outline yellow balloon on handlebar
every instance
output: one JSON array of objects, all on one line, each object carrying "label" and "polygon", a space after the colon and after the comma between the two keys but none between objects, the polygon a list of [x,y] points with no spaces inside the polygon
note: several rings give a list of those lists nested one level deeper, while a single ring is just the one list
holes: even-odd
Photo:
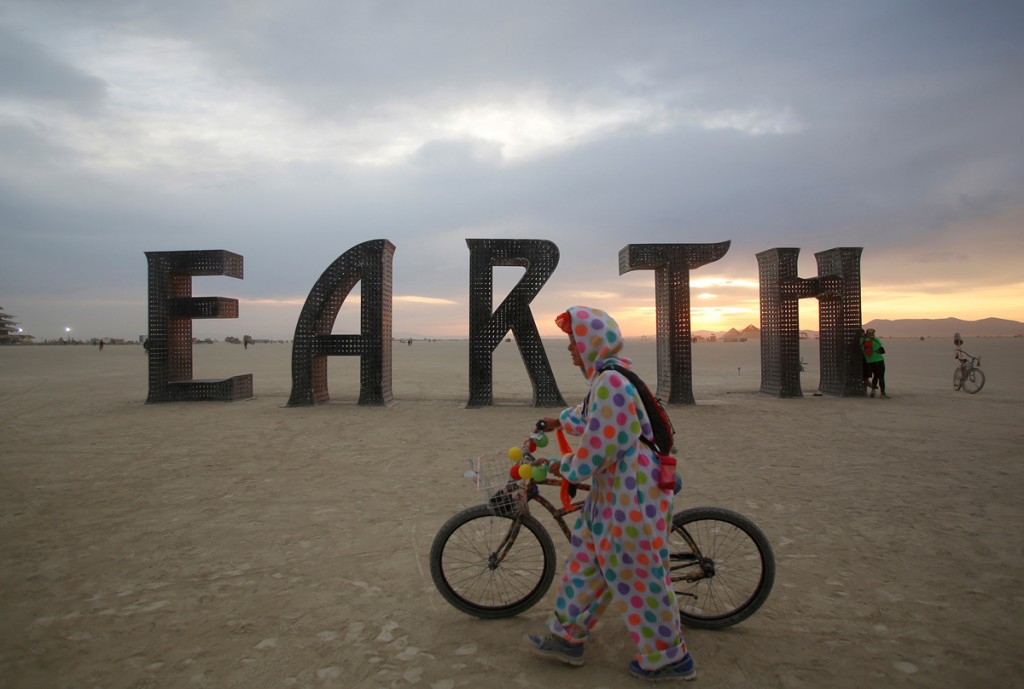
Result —
[{"label": "yellow balloon on handlebar", "polygon": [[511,461],[518,462],[523,458],[523,454],[521,448],[517,447],[511,447],[508,452],[508,456]]}]

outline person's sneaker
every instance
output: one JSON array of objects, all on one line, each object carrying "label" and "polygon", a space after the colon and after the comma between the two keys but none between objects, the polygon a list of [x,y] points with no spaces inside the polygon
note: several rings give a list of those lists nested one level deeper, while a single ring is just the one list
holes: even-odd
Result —
[{"label": "person's sneaker", "polygon": [[869,395],[870,398],[875,398],[876,394],[876,393],[875,389],[872,389]]},{"label": "person's sneaker", "polygon": [[537,635],[525,635],[524,637],[534,652],[540,655],[551,657],[573,666],[581,666],[584,661],[584,644],[571,644],[551,633],[543,636]]},{"label": "person's sneaker", "polygon": [[632,676],[650,681],[661,681],[678,680],[687,681],[696,679],[696,670],[695,665],[690,655],[686,653],[682,660],[656,670],[644,670],[635,659],[630,662],[628,668]]},{"label": "person's sneaker", "polygon": [[881,391],[880,397],[883,399],[889,399],[889,396],[883,391],[882,393]]}]

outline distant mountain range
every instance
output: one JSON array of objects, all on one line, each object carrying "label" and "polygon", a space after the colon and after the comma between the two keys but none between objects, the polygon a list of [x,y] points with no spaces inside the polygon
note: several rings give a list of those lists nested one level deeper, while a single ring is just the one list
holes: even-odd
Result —
[{"label": "distant mountain range", "polygon": [[[929,337],[952,338],[953,334],[958,332],[964,337],[1009,337],[1024,336],[1024,322],[995,318],[970,321],[953,318],[943,319],[875,319],[865,324],[865,328],[875,328],[880,337]],[[707,338],[713,335],[720,341],[741,338],[754,340],[760,337],[759,330],[752,324],[740,331],[733,329],[726,331],[715,331],[703,330],[693,331],[691,335]],[[815,338],[819,333],[814,330],[801,329],[800,333],[805,333],[808,338]]]},{"label": "distant mountain range", "polygon": [[875,328],[879,337],[941,337],[952,338],[953,334],[958,332],[964,337],[1005,337],[1024,336],[1024,322],[995,318],[968,321],[955,318],[943,319],[900,319],[896,320],[876,319],[866,323],[864,327]]}]

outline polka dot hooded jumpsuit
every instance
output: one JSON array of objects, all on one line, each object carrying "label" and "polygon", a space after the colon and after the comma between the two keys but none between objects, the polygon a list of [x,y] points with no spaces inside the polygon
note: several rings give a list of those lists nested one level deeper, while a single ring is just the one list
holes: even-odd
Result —
[{"label": "polka dot hooded jumpsuit", "polygon": [[591,391],[581,405],[564,410],[559,417],[564,431],[578,437],[576,453],[563,456],[560,468],[563,476],[572,482],[591,482],[591,491],[572,531],[571,549],[560,583],[554,612],[548,624],[550,631],[571,643],[583,643],[606,607],[621,615],[635,644],[637,660],[643,669],[655,670],[682,659],[686,651],[673,589],[668,579],[668,534],[672,495],[657,486],[657,462],[650,449],[640,442],[641,434],[651,437],[651,427],[645,416],[642,401],[627,379],[615,371],[598,372],[608,362],[630,368],[630,360],[619,357],[623,344],[617,322],[600,309],[576,306],[570,308],[572,334],[582,359]]}]

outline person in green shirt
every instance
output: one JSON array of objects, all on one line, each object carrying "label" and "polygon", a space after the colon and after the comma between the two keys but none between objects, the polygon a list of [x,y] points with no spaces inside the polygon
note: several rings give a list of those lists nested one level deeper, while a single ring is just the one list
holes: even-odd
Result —
[{"label": "person in green shirt", "polygon": [[869,327],[860,341],[861,350],[868,367],[870,378],[871,390],[869,397],[874,398],[878,389],[881,398],[887,399],[885,379],[885,365],[884,358],[885,350],[880,339],[876,337],[875,329]]}]

